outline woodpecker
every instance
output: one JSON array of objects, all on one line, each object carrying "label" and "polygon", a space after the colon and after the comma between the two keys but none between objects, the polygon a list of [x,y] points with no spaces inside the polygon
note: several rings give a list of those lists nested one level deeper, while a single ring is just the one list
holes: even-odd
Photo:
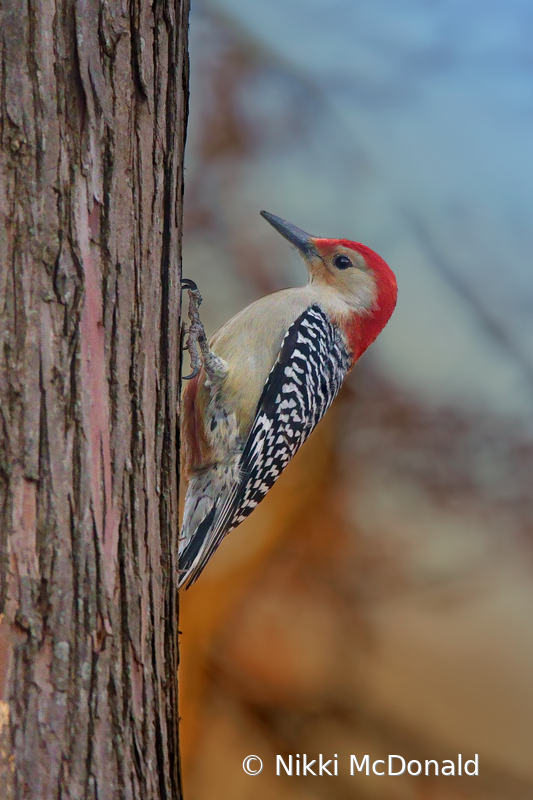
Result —
[{"label": "woodpecker", "polygon": [[365,245],[354,241],[314,237],[271,213],[261,211],[261,215],[301,253],[309,279],[305,287],[285,289],[257,300],[224,324],[208,342],[204,339],[202,367],[184,391],[182,423],[185,477],[189,480],[179,545],[179,585],[188,587],[195,582],[222,540],[255,509],[326,412],[354,364],[388,322],[396,305],[397,283],[393,272],[381,257]]}]

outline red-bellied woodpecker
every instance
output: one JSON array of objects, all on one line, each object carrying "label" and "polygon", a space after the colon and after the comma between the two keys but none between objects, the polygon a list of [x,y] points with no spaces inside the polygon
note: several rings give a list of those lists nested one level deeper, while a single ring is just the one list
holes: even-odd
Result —
[{"label": "red-bellied woodpecker", "polygon": [[260,214],[301,252],[308,272],[307,286],[282,290],[254,302],[220,328],[203,348],[203,367],[185,390],[183,404],[183,434],[185,473],[189,480],[179,547],[180,586],[193,584],[226,534],[239,525],[257,506],[330,406],[348,372],[389,320],[396,304],[397,288],[394,274],[380,256],[362,244],[346,240],[317,238],[265,211]]}]

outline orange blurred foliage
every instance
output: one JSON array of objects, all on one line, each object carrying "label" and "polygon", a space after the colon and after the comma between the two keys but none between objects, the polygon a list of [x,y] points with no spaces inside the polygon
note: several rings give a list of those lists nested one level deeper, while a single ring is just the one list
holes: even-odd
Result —
[{"label": "orange blurred foliage", "polygon": [[[346,797],[392,800],[516,800],[533,796],[533,681],[533,653],[531,560],[533,445],[529,434],[496,417],[430,405],[424,398],[413,398],[373,368],[371,352],[356,369],[333,407],[259,508],[222,544],[196,585],[181,595],[180,713],[184,781],[187,800]],[[299,142],[311,88],[225,18],[203,9],[197,56],[195,105],[186,193],[185,274],[198,280],[204,293],[203,320],[214,327],[256,296],[283,286],[287,279],[276,266],[276,241],[270,251],[259,234],[250,236],[246,168],[267,150],[272,135]],[[479,778],[349,776],[349,755],[379,759],[395,753],[417,760],[480,756]],[[343,766],[336,779],[276,777],[275,755],[337,753]],[[285,115],[258,125],[244,101],[259,79],[273,75]],[[258,754],[266,765],[259,776],[247,776],[242,769],[243,757]]]}]

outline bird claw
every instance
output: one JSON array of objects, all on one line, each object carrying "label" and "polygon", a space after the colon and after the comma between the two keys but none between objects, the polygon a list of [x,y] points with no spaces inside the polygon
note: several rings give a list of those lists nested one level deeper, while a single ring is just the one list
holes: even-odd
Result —
[{"label": "bird claw", "polygon": [[194,368],[192,372],[188,375],[186,376],[182,376],[182,380],[186,381],[191,380],[197,376],[200,370],[200,366]]},{"label": "bird claw", "polygon": [[199,309],[202,299],[196,283],[189,279],[182,279],[181,285],[183,289],[188,289],[189,299],[188,315],[191,324],[188,328],[182,327],[182,350],[186,350],[189,352],[192,370],[190,374],[182,376],[182,380],[191,380],[197,376],[201,367],[201,358],[196,346],[202,336],[206,340],[205,332],[199,317]]},{"label": "bird claw", "polygon": [[197,376],[202,365],[210,378],[216,382],[220,381],[226,374],[228,370],[227,364],[210,349],[202,322],[199,315],[199,308],[202,298],[195,282],[189,279],[182,279],[182,289],[187,289],[189,294],[188,316],[190,321],[190,327],[182,329],[182,340],[186,337],[181,349],[189,352],[192,370],[190,374],[182,377],[182,380],[191,380]]}]

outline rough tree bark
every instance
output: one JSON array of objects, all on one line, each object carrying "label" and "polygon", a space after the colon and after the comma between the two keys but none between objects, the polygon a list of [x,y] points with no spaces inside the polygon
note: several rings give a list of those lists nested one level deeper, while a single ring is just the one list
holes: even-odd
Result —
[{"label": "rough tree bark", "polygon": [[183,158],[188,89],[188,0],[3,0],[1,8],[0,146],[0,598],[0,797],[56,799],[180,798],[177,697],[177,599],[179,340]]}]

